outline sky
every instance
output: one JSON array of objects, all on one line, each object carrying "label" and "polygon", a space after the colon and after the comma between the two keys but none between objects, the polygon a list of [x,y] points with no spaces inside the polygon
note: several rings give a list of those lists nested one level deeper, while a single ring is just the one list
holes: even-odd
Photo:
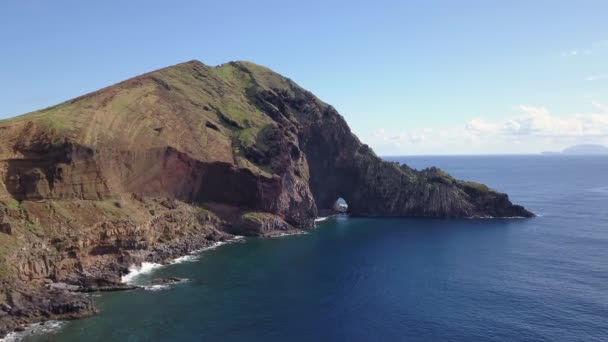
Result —
[{"label": "sky", "polygon": [[560,150],[570,145],[582,143],[608,144],[608,1],[516,1],[333,1],[327,0],[287,1],[87,1],[3,0],[0,4],[0,119],[47,107],[148,71],[194,59],[213,66],[234,60],[248,60],[268,67],[290,78],[336,108],[345,118],[355,133],[381,155],[538,153],[547,150]]}]

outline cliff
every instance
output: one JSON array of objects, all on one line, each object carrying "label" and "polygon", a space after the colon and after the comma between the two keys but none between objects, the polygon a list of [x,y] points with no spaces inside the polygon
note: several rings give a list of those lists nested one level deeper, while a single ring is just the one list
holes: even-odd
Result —
[{"label": "cliff", "polygon": [[318,210],[332,207],[338,197],[346,199],[351,216],[491,217],[534,216],[522,207],[512,204],[507,196],[478,183],[460,181],[435,168],[419,171],[382,160],[352,134],[341,114],[292,81],[250,62],[233,62],[214,67],[191,61],[145,74],[49,108],[0,122],[0,333],[24,322],[54,318],[77,317],[95,312],[88,298],[64,290],[86,291],[121,288],[120,279],[129,265],[145,261],[164,261],[234,235],[264,235],[313,227]]}]

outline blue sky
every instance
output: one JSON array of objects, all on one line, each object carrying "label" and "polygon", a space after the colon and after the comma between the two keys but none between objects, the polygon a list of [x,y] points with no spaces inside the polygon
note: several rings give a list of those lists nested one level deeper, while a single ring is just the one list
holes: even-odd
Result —
[{"label": "blue sky", "polygon": [[8,0],[0,2],[0,118],[10,117],[57,103],[154,69],[193,59],[212,65],[234,60],[249,60],[269,67],[291,78],[337,108],[345,117],[354,131],[380,154],[457,154],[538,152],[549,149],[559,149],[574,143],[608,143],[608,2],[604,1],[299,1],[103,1],[95,2],[74,1]]}]

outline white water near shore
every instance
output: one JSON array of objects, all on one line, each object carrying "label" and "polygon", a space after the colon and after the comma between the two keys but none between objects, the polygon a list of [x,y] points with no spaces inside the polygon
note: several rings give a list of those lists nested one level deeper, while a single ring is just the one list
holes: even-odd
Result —
[{"label": "white water near shore", "polygon": [[128,284],[133,284],[135,279],[140,275],[148,273],[155,269],[164,266],[161,264],[155,263],[143,262],[140,266],[134,265],[129,266],[129,273],[121,277],[121,282]]},{"label": "white water near shore", "polygon": [[193,251],[187,255],[182,256],[175,259],[170,262],[170,264],[178,264],[184,262],[191,262],[196,261],[200,258],[200,253],[205,251],[214,249],[226,244],[238,242],[243,240],[246,238],[243,236],[238,236],[238,235],[227,241],[220,241],[216,242],[209,246]]},{"label": "white water near shore", "polygon": [[166,290],[170,289],[169,285],[164,285],[158,284],[156,285],[144,286],[143,288],[148,291],[159,291]]},{"label": "white water near shore", "polygon": [[[174,259],[167,264],[163,264],[144,262],[140,265],[132,265],[129,268],[129,273],[121,277],[121,282],[132,285],[136,285],[137,279],[141,275],[150,273],[154,270],[164,266],[186,262],[192,262],[197,260],[200,256],[199,254],[205,251],[214,249],[226,244],[237,242],[244,240],[244,236],[235,236],[231,239],[226,241],[218,241],[209,246],[193,251],[189,254]],[[154,285],[152,286],[144,286],[144,289],[154,291],[162,290],[170,288],[166,285]]]},{"label": "white water near shore", "polygon": [[278,233],[267,237],[270,238],[279,238],[296,235],[301,235],[308,234],[308,232],[300,230],[296,230],[298,231],[293,231],[285,233]]},{"label": "white water near shore", "polygon": [[349,217],[349,214],[347,213],[336,213],[326,216],[322,217],[318,217],[313,221],[316,223],[325,221],[329,219],[344,219]]},{"label": "white water near shore", "polygon": [[51,336],[55,333],[59,331],[66,322],[62,321],[47,321],[42,325],[39,323],[33,323],[26,326],[24,331],[18,332],[12,332],[6,335],[4,338],[0,338],[0,342],[13,342],[20,341],[28,336],[35,335],[44,335]]},{"label": "white water near shore", "polygon": [[[121,281],[126,284],[137,285],[137,280],[141,275],[148,274],[159,268],[170,265],[197,261],[200,257],[202,252],[215,249],[226,244],[240,242],[244,242],[245,236],[235,236],[231,239],[226,241],[218,241],[209,246],[193,251],[187,255],[176,258],[165,264],[144,262],[140,265],[132,265],[129,268],[129,273],[121,277]],[[42,325],[39,323],[33,323],[26,326],[24,331],[18,332],[12,332],[8,334],[4,338],[0,338],[0,342],[15,342],[20,341],[29,336],[36,335],[44,335],[51,336],[59,331],[67,322],[65,321],[47,321]],[[172,286],[165,284],[157,284],[153,285],[143,285],[142,288],[147,291],[161,291],[170,289]],[[288,236],[293,234],[284,234]]]},{"label": "white water near shore", "polygon": [[[129,269],[129,273],[121,277],[121,282],[128,284],[136,284],[137,278],[141,275],[150,273],[156,269],[167,265],[198,260],[199,254],[204,251],[213,249],[231,242],[237,242],[245,238],[241,236],[237,236],[227,241],[215,242],[210,246],[194,251],[188,255],[176,258],[166,265],[155,263],[143,262],[140,266],[132,265]],[[25,330],[18,332],[12,332],[8,334],[3,338],[0,338],[0,342],[15,342],[20,341],[29,336],[36,335],[44,335],[51,336],[62,328],[66,321],[47,321],[42,325],[39,323],[34,323],[24,326]],[[165,284],[158,284],[154,285],[145,285],[142,289],[149,291],[161,291],[170,289],[170,286]]]}]

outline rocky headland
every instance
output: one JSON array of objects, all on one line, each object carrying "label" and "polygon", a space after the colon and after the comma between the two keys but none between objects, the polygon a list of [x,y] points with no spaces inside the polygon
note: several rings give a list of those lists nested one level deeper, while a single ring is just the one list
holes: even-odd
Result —
[{"label": "rocky headland", "polygon": [[436,167],[418,171],[407,166],[384,161],[352,134],[343,117],[332,107],[288,79],[264,67],[248,62],[233,62],[214,67],[191,61],[148,73],[43,110],[0,121],[0,336],[29,322],[83,317],[97,312],[86,292],[132,289],[120,281],[130,266],[145,262],[165,263],[172,259],[238,235],[267,236],[313,228],[319,210],[331,208],[338,197],[346,199],[350,216],[484,217],[533,217],[532,213],[510,202],[507,196],[478,183],[456,180]]}]

